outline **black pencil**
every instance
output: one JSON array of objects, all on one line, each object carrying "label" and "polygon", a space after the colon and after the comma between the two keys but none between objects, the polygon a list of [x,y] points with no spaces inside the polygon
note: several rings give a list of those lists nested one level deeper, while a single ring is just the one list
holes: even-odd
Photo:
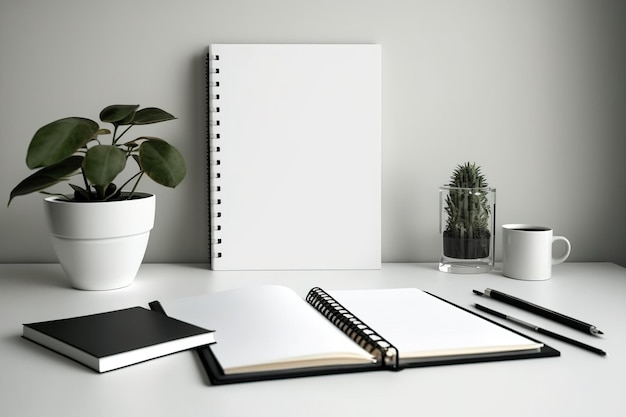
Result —
[{"label": "black pencil", "polygon": [[595,326],[557,312],[510,295],[493,289],[487,288],[484,293],[476,290],[472,290],[475,294],[489,297],[503,302],[550,319],[575,329],[594,335],[600,335],[605,334]]},{"label": "black pencil", "polygon": [[565,342],[603,356],[607,356],[607,353],[600,349],[562,335],[553,332],[539,327],[535,325],[486,307],[479,304],[474,304],[477,309],[518,324],[529,329]]}]

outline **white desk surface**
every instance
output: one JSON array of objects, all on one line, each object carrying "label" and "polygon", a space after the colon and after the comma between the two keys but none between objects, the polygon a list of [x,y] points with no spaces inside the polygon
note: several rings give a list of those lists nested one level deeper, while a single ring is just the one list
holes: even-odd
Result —
[{"label": "white desk surface", "polygon": [[[626,269],[611,263],[566,263],[554,267],[552,280],[538,282],[519,281],[506,278],[496,271],[488,274],[460,275],[440,273],[434,264],[386,264],[378,271],[214,272],[199,264],[143,264],[135,283],[126,289],[106,292],[84,292],[69,288],[60,266],[53,264],[0,264],[0,416],[192,416],[196,415],[225,416],[271,415],[276,416],[469,416],[626,416],[624,393],[626,366]],[[145,306],[154,299],[175,298],[252,284],[270,283],[290,286],[303,296],[309,288],[318,285],[328,289],[353,288],[416,287],[435,293],[463,306],[478,302],[606,350],[610,356],[603,357],[546,337],[539,338],[561,351],[562,357],[410,369],[397,372],[376,372],[303,378],[211,387],[194,352],[184,352],[103,374],[97,373],[20,337],[23,323],[88,314],[137,305]],[[587,335],[498,302],[473,295],[472,289],[483,290],[488,287],[499,289],[594,324],[606,334],[602,337]],[[537,335],[510,324],[514,328],[533,336]]]}]

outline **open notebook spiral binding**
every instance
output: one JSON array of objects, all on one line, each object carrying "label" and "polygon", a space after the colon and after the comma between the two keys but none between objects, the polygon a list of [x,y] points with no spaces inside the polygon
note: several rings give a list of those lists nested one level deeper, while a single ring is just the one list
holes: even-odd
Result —
[{"label": "open notebook spiral binding", "polygon": [[383,366],[393,369],[399,369],[399,357],[397,349],[389,342],[360,320],[321,288],[315,287],[310,290],[305,300],[322,314],[333,324],[369,353],[376,357],[377,361]]},{"label": "open notebook spiral binding", "polygon": [[[219,69],[216,65],[216,61],[219,61],[219,56],[215,55],[207,54],[206,61],[206,69],[207,109],[209,116],[207,119],[207,130],[209,142],[207,160],[208,158],[209,196],[209,207],[218,207],[222,204],[219,195],[221,190],[219,166],[221,165],[221,160],[219,154],[221,150],[219,142],[220,138],[220,123],[219,118],[215,116],[220,110],[219,102],[220,96],[218,90],[220,85],[219,76]],[[209,219],[210,262],[215,258],[220,258],[222,254],[220,247],[222,240],[220,236],[220,232],[222,228],[219,219],[221,216],[221,210],[212,210]]]}]

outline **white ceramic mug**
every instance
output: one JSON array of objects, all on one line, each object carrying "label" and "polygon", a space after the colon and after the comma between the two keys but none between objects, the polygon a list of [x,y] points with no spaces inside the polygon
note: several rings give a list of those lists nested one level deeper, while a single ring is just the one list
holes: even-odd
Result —
[{"label": "white ceramic mug", "polygon": [[[525,280],[545,280],[551,278],[552,265],[564,262],[570,254],[571,246],[569,240],[562,236],[553,236],[553,230],[548,227],[523,224],[507,224],[502,226],[503,236],[503,272],[506,277]],[[553,244],[557,240],[565,243],[566,249],[563,255],[559,257],[553,257]]]}]

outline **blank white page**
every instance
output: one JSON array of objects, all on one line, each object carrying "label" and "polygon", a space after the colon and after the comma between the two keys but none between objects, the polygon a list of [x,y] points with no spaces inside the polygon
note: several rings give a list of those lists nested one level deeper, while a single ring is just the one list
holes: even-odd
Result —
[{"label": "blank white page", "polygon": [[424,357],[473,354],[535,349],[539,349],[542,345],[497,325],[415,288],[389,289],[342,291],[327,291],[330,295],[347,309],[398,349],[401,360]]},{"label": "blank white page", "polygon": [[316,45],[218,44],[210,46],[210,55],[218,59],[210,60],[212,85],[211,90],[212,125],[211,156],[213,175],[211,179],[212,270],[332,269],[380,269],[381,259],[381,67],[380,45]]},{"label": "blank white page", "polygon": [[160,302],[166,313],[174,318],[214,330],[217,343],[210,347],[226,374],[304,367],[345,364],[362,364],[373,363],[373,357],[362,349],[289,288],[278,286],[252,286],[181,299]]}]

